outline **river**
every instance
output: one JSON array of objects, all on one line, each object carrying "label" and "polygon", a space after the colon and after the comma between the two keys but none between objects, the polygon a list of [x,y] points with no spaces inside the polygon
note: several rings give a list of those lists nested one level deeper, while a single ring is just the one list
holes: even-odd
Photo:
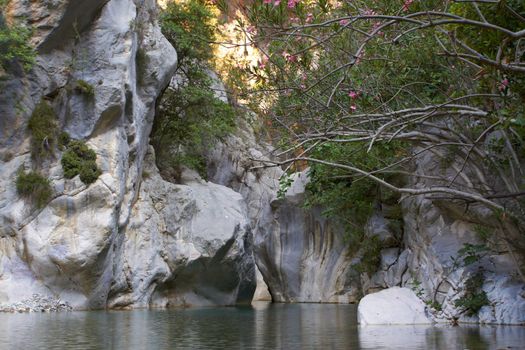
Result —
[{"label": "river", "polygon": [[525,327],[509,326],[373,326],[359,327],[356,322],[356,305],[316,304],[282,304],[256,303],[252,306],[234,307],[195,308],[164,310],[104,311],[25,314],[0,314],[0,349],[206,349],[377,349],[423,349],[427,350],[442,349],[525,349]]}]

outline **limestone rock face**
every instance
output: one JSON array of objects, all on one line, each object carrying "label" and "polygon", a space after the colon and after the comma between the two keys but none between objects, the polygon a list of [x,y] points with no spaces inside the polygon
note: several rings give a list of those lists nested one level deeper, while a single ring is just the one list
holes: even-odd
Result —
[{"label": "limestone rock face", "polygon": [[[403,276],[402,285],[413,288],[414,283],[420,284],[423,300],[437,301],[443,310],[437,313],[438,319],[444,320],[458,317],[460,322],[511,324],[523,324],[525,320],[525,287],[516,272],[516,265],[507,247],[500,247],[501,251],[491,250],[477,262],[468,266],[455,266],[452,257],[457,257],[460,249],[466,244],[480,244],[475,225],[466,217],[457,217],[444,207],[436,205],[425,199],[410,199],[404,203],[404,216],[405,224],[404,241],[405,249],[402,253],[410,273]],[[454,303],[464,295],[466,280],[477,272],[482,272],[484,281],[481,290],[485,292],[490,304],[482,308],[476,317],[467,317]]]},{"label": "limestone rock face", "polygon": [[[273,231],[275,223],[274,215],[271,203],[275,199],[279,185],[279,178],[283,172],[280,168],[271,168],[252,170],[250,169],[261,164],[254,160],[270,159],[273,149],[254,131],[261,127],[258,121],[251,111],[246,111],[245,118],[240,120],[237,131],[215,146],[208,155],[208,179],[212,182],[228,187],[239,193],[245,201],[249,220],[254,238],[254,257],[260,269],[264,269],[264,263],[261,259],[261,255],[257,251],[261,246],[262,241],[267,234]],[[256,299],[267,300],[273,296],[273,292],[267,283],[269,276],[262,273],[261,278],[257,278],[257,286]],[[218,86],[217,91],[223,91],[224,87]]]},{"label": "limestone rock face", "polygon": [[[432,200],[421,197],[413,197],[402,200],[404,221],[403,248],[399,261],[408,270],[402,277],[401,286],[417,289],[423,300],[438,304],[440,310],[435,313],[439,322],[457,318],[459,322],[509,324],[523,324],[525,320],[525,285],[518,275],[514,258],[507,245],[497,235],[497,229],[492,226],[495,219],[490,211],[482,207],[474,205],[469,207],[449,201]],[[466,312],[456,305],[456,301],[465,295],[466,280],[479,273],[482,277],[481,287],[477,292],[485,292],[489,305],[483,307],[475,317],[468,317]],[[483,245],[489,248],[486,252],[480,254],[480,258],[469,264],[464,264],[464,257],[459,254],[465,244]],[[421,172],[438,174],[443,170],[439,160],[427,156],[417,162],[415,170],[416,174]],[[409,185],[416,188],[433,184],[428,180],[412,177]],[[479,227],[483,227],[489,231],[489,241],[480,240]]]},{"label": "limestone rock face", "polygon": [[296,174],[293,184],[286,194],[285,198],[272,201],[272,208],[274,219],[271,228],[259,233],[255,239],[258,265],[275,301],[286,302],[350,302],[356,300],[356,289],[349,288],[344,284],[350,281],[346,278],[349,271],[351,257],[347,253],[348,245],[344,242],[343,231],[332,222],[323,217],[320,209],[307,209],[303,208],[305,186],[307,181],[307,176],[305,172]]},{"label": "limestone rock face", "polygon": [[[8,12],[9,21],[30,21],[35,28],[32,42],[38,49],[37,63],[29,73],[15,72],[4,81],[0,94],[0,110],[5,117],[0,119],[0,310],[37,309],[30,300],[49,300],[78,309],[111,307],[118,308],[183,305],[228,305],[251,300],[255,287],[255,266],[252,252],[253,238],[246,206],[241,195],[224,186],[206,182],[193,175],[185,176],[185,183],[176,185],[165,181],[159,176],[152,153],[144,164],[157,98],[173,77],[177,59],[175,50],[162,35],[156,20],[157,10],[155,0],[128,0],[74,1],[59,0],[51,2],[10,1]],[[56,113],[58,130],[67,132],[72,138],[85,141],[97,154],[97,164],[103,173],[92,185],[84,185],[79,178],[65,179],[60,162],[62,151],[57,149],[49,157],[38,159],[30,155],[30,134],[26,128],[34,106],[44,98]],[[54,192],[50,201],[41,210],[17,195],[14,181],[19,170],[36,170],[49,179]],[[87,94],[75,88],[80,81],[91,86],[94,94]]]},{"label": "limestone rock face", "polygon": [[425,304],[419,299],[411,289],[406,288],[392,287],[379,292],[366,295],[360,302],[358,308],[358,324],[365,325],[410,324],[430,324],[431,320],[427,315]]},{"label": "limestone rock face", "polygon": [[201,305],[230,305],[251,300],[255,287],[255,267],[252,251],[252,236],[244,202],[241,195],[223,186],[203,181],[197,177],[183,184],[175,184],[162,180],[155,166],[153,157],[150,152],[145,169],[148,175],[141,185],[137,202],[133,208],[130,222],[122,233],[122,241],[117,252],[119,269],[112,286],[108,303],[110,307],[154,307]]}]

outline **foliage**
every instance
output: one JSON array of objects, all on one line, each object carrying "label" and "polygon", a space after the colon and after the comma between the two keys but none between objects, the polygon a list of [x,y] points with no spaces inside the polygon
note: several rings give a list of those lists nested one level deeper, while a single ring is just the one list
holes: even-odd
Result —
[{"label": "foliage", "polygon": [[29,42],[31,35],[31,30],[20,25],[14,25],[10,26],[4,23],[2,8],[6,4],[0,4],[0,67],[7,70],[16,62],[22,65],[25,70],[30,70],[34,63],[35,63],[36,55],[35,51]]},{"label": "foliage", "polygon": [[[356,237],[372,207],[373,199],[380,188],[410,195],[424,195],[430,199],[443,198],[464,202],[467,211],[482,205],[492,210],[503,237],[519,250],[525,248],[525,202],[520,194],[525,185],[522,165],[525,159],[525,51],[523,34],[525,9],[522,1],[482,2],[379,0],[333,1],[291,1],[259,0],[243,10],[248,21],[237,20],[250,45],[256,46],[261,54],[258,64],[241,67],[232,76],[243,77],[235,88],[254,102],[250,106],[265,116],[273,138],[280,140],[279,149],[285,156],[283,165],[305,160],[311,168],[310,203],[327,205],[327,214],[336,213],[348,222]],[[425,163],[430,157],[443,165],[441,171],[420,166],[414,175],[414,165]],[[410,187],[399,178],[412,175],[418,186]],[[247,75],[255,82],[255,89],[244,84]],[[467,254],[464,259],[471,260],[477,256]]]},{"label": "foliage", "polygon": [[206,5],[206,1],[200,0],[189,0],[185,1],[169,1],[160,18],[161,28],[164,35],[174,46],[178,54],[179,65],[184,65],[186,60],[198,60],[204,62],[208,60],[212,57],[212,52],[210,44],[215,38],[215,32],[213,24],[214,17],[210,7]]},{"label": "foliage", "polygon": [[94,96],[95,92],[94,86],[85,81],[85,80],[80,79],[75,82],[75,90],[79,92],[88,96]]},{"label": "foliage", "polygon": [[216,140],[224,137],[233,130],[235,114],[233,108],[215,97],[212,91],[208,87],[189,85],[185,88],[175,91],[166,91],[161,103],[163,107],[156,117],[152,138],[152,142],[156,149],[158,162],[173,168],[178,168],[183,165],[196,170],[204,177],[206,169],[206,163],[204,157],[205,152]]},{"label": "foliage", "polygon": [[65,150],[71,141],[71,137],[70,136],[67,132],[63,131],[59,134],[58,139],[58,146],[60,150]]},{"label": "foliage", "polygon": [[97,156],[95,152],[86,145],[83,141],[76,140],[69,143],[65,152],[63,153],[61,161],[65,177],[69,179],[79,175],[82,182],[86,184],[90,184],[96,181],[101,172],[96,163]]},{"label": "foliage", "polygon": [[362,245],[363,249],[362,252],[362,256],[359,262],[352,267],[356,270],[361,273],[366,273],[370,276],[377,271],[381,261],[381,254],[382,244],[380,238],[377,236],[372,236],[370,237],[362,237],[366,241]]},{"label": "foliage", "polygon": [[473,316],[477,314],[482,307],[486,305],[490,305],[490,301],[489,301],[485,292],[481,290],[484,281],[484,277],[482,271],[472,275],[465,283],[465,292],[464,296],[460,298],[455,301],[455,306],[461,308],[463,313],[464,312],[469,316]]},{"label": "foliage", "polygon": [[442,311],[443,307],[441,303],[440,303],[435,300],[431,301],[432,300],[426,300],[425,303],[427,305],[431,308],[438,312]]},{"label": "foliage", "polygon": [[18,173],[16,180],[16,185],[17,193],[22,197],[29,199],[37,208],[41,208],[45,206],[51,197],[53,193],[49,180],[41,175],[37,171],[32,171],[28,173],[22,171]]},{"label": "foliage", "polygon": [[412,285],[412,289],[416,295],[417,297],[422,298],[424,294],[424,289],[423,289],[421,281],[419,281],[416,277],[412,276],[412,281],[409,283]]},{"label": "foliage", "polygon": [[279,179],[279,189],[277,194],[277,198],[280,199],[284,199],[285,196],[288,190],[292,184],[293,182],[293,178],[287,174],[285,172]]},{"label": "foliage", "polygon": [[[350,174],[343,169],[335,168],[328,165],[311,163],[309,173],[310,182],[306,186],[306,207],[315,205],[324,208],[323,215],[337,220],[342,223],[346,233],[346,238],[356,252],[361,246],[372,256],[377,247],[375,239],[364,239],[364,228],[376,204],[383,203],[392,204],[394,208],[399,205],[397,201],[399,196],[385,189],[380,188],[376,183],[362,176]],[[402,151],[402,144],[390,143],[392,144],[379,145],[368,153],[361,145],[345,144],[323,144],[317,147],[312,153],[314,157],[323,159],[332,162],[347,161],[366,170],[371,170],[378,165],[385,164],[398,152]],[[390,176],[386,176],[393,181],[399,181]]]},{"label": "foliage", "polygon": [[161,169],[174,169],[177,173],[183,165],[196,170],[205,177],[206,169],[205,151],[211,147],[217,141],[233,131],[235,124],[235,111],[230,105],[217,97],[213,87],[213,77],[206,60],[210,58],[212,50],[210,44],[214,39],[211,10],[205,2],[197,0],[190,0],[182,2],[170,2],[161,16],[161,26],[164,34],[176,48],[179,60],[177,72],[178,86],[168,88],[162,98],[159,111],[156,116],[151,139],[156,151],[157,163]]},{"label": "foliage", "polygon": [[39,159],[48,155],[52,154],[56,143],[56,136],[58,132],[58,128],[55,113],[53,109],[45,100],[41,100],[35,107],[29,120],[28,127],[32,135],[31,144],[31,153],[34,158]]},{"label": "foliage", "polygon": [[483,244],[475,245],[467,243],[458,251],[458,258],[462,260],[463,263],[462,266],[467,266],[473,264],[477,262],[486,255],[489,251],[488,247]]}]

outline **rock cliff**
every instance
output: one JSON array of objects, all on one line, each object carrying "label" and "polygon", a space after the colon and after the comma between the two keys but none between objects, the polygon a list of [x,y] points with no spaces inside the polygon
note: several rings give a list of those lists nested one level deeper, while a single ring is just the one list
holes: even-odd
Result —
[{"label": "rock cliff", "polygon": [[[245,207],[240,196],[231,190],[195,179],[186,185],[173,185],[162,180],[151,160],[145,166],[144,159],[149,147],[149,137],[155,112],[156,100],[171,79],[177,63],[177,53],[161,34],[156,18],[156,1],[110,0],[83,2],[62,0],[51,3],[11,1],[6,12],[8,20],[31,23],[34,28],[32,42],[38,49],[36,63],[30,72],[15,71],[3,81],[0,96],[0,210],[0,303],[4,309],[27,300],[57,300],[75,308],[133,307],[202,304],[229,304],[251,299],[255,285],[255,273],[251,250],[252,238]],[[86,185],[77,177],[66,179],[59,162],[64,150],[53,149],[50,156],[40,160],[31,155],[31,135],[27,126],[32,112],[42,99],[50,106],[56,115],[56,124],[72,138],[84,141],[96,154],[101,175],[92,185]],[[53,196],[40,208],[17,194],[15,180],[19,171],[37,170],[50,180]]]}]

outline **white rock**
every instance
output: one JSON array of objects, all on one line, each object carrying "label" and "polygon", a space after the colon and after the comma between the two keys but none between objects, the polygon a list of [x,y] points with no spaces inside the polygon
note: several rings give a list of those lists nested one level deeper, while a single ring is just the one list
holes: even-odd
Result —
[{"label": "white rock", "polygon": [[425,304],[417,297],[413,291],[407,288],[393,287],[376,293],[370,294],[361,299],[358,308],[358,321],[360,325],[394,324],[431,324],[432,322],[426,312]]}]

